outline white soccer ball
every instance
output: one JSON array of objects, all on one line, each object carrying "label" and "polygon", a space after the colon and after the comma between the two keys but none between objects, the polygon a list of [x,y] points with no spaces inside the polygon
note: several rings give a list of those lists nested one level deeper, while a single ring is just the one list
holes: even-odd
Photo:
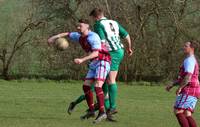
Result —
[{"label": "white soccer ball", "polygon": [[63,51],[64,50],[68,48],[69,44],[69,42],[64,38],[60,38],[56,39],[55,43],[56,49]]}]

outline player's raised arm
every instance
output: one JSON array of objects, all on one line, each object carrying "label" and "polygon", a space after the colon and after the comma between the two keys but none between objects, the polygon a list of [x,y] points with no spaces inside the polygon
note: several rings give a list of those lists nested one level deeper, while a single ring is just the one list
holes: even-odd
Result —
[{"label": "player's raised arm", "polygon": [[55,42],[55,39],[67,36],[69,35],[69,32],[63,32],[65,33],[61,33],[53,36],[48,39],[48,43],[51,44]]}]

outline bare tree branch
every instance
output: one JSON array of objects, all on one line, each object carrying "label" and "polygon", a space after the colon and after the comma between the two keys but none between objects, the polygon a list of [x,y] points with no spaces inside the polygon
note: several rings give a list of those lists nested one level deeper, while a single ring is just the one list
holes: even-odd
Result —
[{"label": "bare tree branch", "polygon": [[110,18],[112,17],[109,7],[109,5],[107,0],[105,0],[106,8]]}]

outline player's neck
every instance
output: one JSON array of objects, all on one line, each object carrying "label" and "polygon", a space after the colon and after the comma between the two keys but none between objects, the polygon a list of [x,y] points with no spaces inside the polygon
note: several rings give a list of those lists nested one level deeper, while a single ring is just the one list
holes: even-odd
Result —
[{"label": "player's neck", "polygon": [[194,52],[191,52],[187,54],[187,57],[193,56],[194,54]]},{"label": "player's neck", "polygon": [[91,30],[87,30],[83,32],[82,35],[83,37],[88,35],[90,31]]}]

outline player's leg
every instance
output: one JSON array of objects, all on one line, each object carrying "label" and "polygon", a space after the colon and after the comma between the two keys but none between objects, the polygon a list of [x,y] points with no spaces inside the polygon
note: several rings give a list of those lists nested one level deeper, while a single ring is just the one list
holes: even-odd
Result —
[{"label": "player's leg", "polygon": [[192,114],[194,111],[194,109],[196,105],[198,99],[196,97],[192,96],[188,96],[187,100],[185,105],[187,106],[187,110],[185,110],[185,115],[187,119],[190,126],[191,127],[197,127],[196,121],[195,120],[192,115]]},{"label": "player's leg", "polygon": [[94,82],[96,74],[96,64],[94,63],[95,64],[90,64],[89,66],[89,70],[86,76],[85,81],[83,87],[83,91],[84,91],[87,103],[89,109],[85,115],[81,116],[81,119],[86,119],[87,117],[87,119],[91,117],[94,117],[95,115],[93,97],[93,89],[91,89],[93,84],[94,84]]},{"label": "player's leg", "polygon": [[[68,110],[67,108],[68,114],[72,115],[71,114],[75,107],[77,105],[86,99],[84,94],[80,96],[74,101],[72,101],[68,107]],[[91,85],[91,89],[93,93],[94,91],[94,85]],[[97,108],[95,105],[95,110],[96,112]],[[90,109],[86,110],[89,111],[89,110]]]},{"label": "player's leg", "polygon": [[194,109],[197,101],[197,98],[196,97],[185,94],[181,94],[176,97],[175,107],[174,105],[175,110],[176,111],[174,111],[178,121],[181,126],[182,127],[191,127],[191,125],[196,125],[196,123],[192,117],[191,118],[191,113]]},{"label": "player's leg", "polygon": [[106,79],[108,72],[109,74],[110,68],[110,63],[106,61],[100,61],[98,67],[96,69],[96,73],[95,78],[96,80],[95,85],[95,89],[97,100],[98,105],[99,109],[99,113],[94,122],[95,123],[97,123],[107,118],[107,116],[104,110],[104,93],[102,89],[102,87]]},{"label": "player's leg", "polygon": [[84,94],[80,96],[76,99],[76,100],[71,102],[69,106],[67,112],[68,110],[68,114],[72,115],[71,114],[77,104],[81,103],[84,99],[85,101],[85,95]]},{"label": "player's leg", "polygon": [[93,97],[93,93],[91,89],[91,85],[93,84],[93,80],[87,80],[87,79],[84,81],[83,90],[85,94],[85,96],[87,103],[87,104],[89,108],[89,110],[86,115],[82,116],[81,115],[81,119],[87,119],[91,117],[95,117],[94,106]]},{"label": "player's leg", "polygon": [[[104,85],[103,83],[102,89],[104,93],[104,105],[106,112],[110,107],[110,103],[108,89],[108,84],[104,82]],[[94,106],[95,107],[95,111],[97,111],[99,109],[98,104],[99,103],[95,103]],[[91,88],[94,92],[94,85],[92,85]],[[87,109],[87,111],[88,111],[88,110]]]},{"label": "player's leg", "polygon": [[105,110],[107,111],[110,107],[109,95],[108,90],[108,85],[105,81],[102,87],[104,94],[104,102]]},{"label": "player's leg", "polygon": [[178,121],[181,127],[189,127],[189,124],[187,120],[185,114],[184,116],[184,111],[182,107],[184,105],[184,101],[187,97],[183,94],[181,94],[177,96],[176,99],[174,107],[174,114],[175,114]]},{"label": "player's leg", "polygon": [[187,119],[184,113],[184,110],[181,110],[175,109],[174,112],[179,123],[181,127],[190,127]]},{"label": "player's leg", "polygon": [[124,56],[124,49],[121,49],[116,51],[110,52],[110,53],[112,61],[111,62],[111,67],[110,71],[111,70],[109,74],[109,84],[108,88],[109,92],[110,106],[110,113],[113,114],[117,113],[116,106],[117,90],[118,89],[117,86],[116,79],[118,72],[120,64]]},{"label": "player's leg", "polygon": [[190,127],[197,127],[196,121],[195,120],[192,115],[192,112],[188,110],[186,110],[185,113],[187,119]]},{"label": "player's leg", "polygon": [[[104,106],[106,111],[110,108],[110,104],[108,90],[108,84],[104,82],[103,86],[102,87],[104,94]],[[96,103],[94,104],[95,110],[95,111],[99,110],[98,103]],[[95,90],[93,89],[95,89],[93,84],[91,87],[91,88],[94,92]],[[86,110],[89,111],[89,109]]]},{"label": "player's leg", "polygon": [[116,109],[116,105],[117,91],[118,90],[117,87],[116,78],[118,71],[110,71],[109,76],[109,83],[108,87],[109,93],[110,109],[110,112],[114,112],[111,114],[117,113]]}]

